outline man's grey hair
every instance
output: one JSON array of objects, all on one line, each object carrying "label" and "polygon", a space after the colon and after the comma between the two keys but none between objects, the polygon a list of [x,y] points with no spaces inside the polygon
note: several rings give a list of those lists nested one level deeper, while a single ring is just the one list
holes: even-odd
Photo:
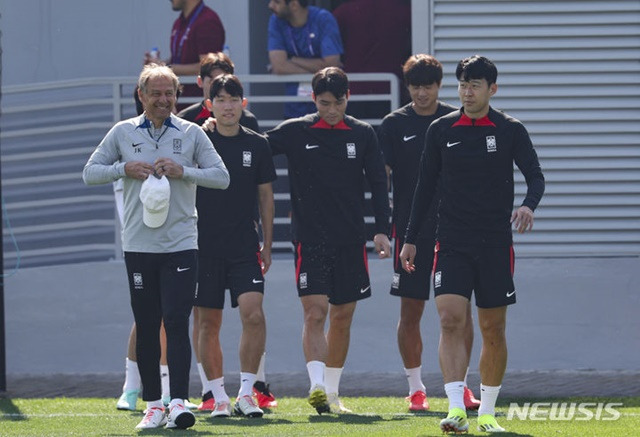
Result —
[{"label": "man's grey hair", "polygon": [[142,93],[146,93],[148,81],[153,78],[162,77],[166,77],[172,80],[174,89],[177,92],[179,88],[180,84],[178,77],[169,66],[151,63],[144,66],[140,74],[138,81],[138,86]]}]

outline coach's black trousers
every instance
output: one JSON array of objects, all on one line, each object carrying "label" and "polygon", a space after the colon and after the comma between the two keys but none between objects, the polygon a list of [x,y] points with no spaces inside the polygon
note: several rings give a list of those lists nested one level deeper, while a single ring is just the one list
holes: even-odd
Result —
[{"label": "coach's black trousers", "polygon": [[161,323],[164,319],[167,341],[167,358],[169,370],[171,398],[188,399],[189,374],[191,362],[191,348],[189,338],[189,320],[195,294],[197,275],[197,249],[171,253],[154,253],[124,252],[130,289],[131,304],[137,328],[136,346],[137,360],[143,388],[143,401],[155,401],[161,399],[160,354],[160,341],[159,332]]}]

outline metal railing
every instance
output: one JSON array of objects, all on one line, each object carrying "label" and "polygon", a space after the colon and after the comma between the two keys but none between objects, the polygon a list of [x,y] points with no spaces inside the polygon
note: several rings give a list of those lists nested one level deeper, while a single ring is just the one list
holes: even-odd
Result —
[{"label": "metal railing", "polygon": [[[85,188],[81,179],[82,166],[99,141],[116,122],[135,115],[132,93],[138,78],[132,77],[108,77],[8,86],[2,88],[1,148],[3,201],[12,227],[2,225],[5,246],[4,260],[7,267],[12,267],[20,256],[23,266],[52,264],[97,258],[104,259],[121,257],[119,230],[115,219],[113,196],[110,186]],[[310,81],[311,75],[239,75],[250,103],[256,105],[308,101],[308,96],[284,96],[278,91],[285,82]],[[390,90],[389,94],[352,95],[350,101],[388,101],[392,109],[398,108],[400,101],[399,82],[395,75],[387,73],[358,73],[348,75],[351,82],[387,82]],[[281,122],[282,118],[261,115],[251,107],[258,117],[261,127],[272,127]],[[276,217],[276,227],[288,227],[290,220],[286,214]],[[289,192],[276,192],[276,202],[289,202]],[[274,241],[274,249],[290,247],[289,240]],[[200,97],[182,97],[180,103],[200,102]],[[180,78],[184,84],[195,83],[195,78]],[[278,168],[278,176],[286,176],[286,168]],[[380,119],[362,119],[372,124],[378,124]],[[19,252],[10,242],[15,236]],[[252,93],[252,85],[258,85],[259,92]],[[269,89],[269,83],[273,85],[275,92]]]}]

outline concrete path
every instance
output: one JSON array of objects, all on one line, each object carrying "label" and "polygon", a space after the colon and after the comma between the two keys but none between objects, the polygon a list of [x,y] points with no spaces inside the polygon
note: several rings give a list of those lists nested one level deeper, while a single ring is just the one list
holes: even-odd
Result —
[{"label": "concrete path", "polygon": [[[542,386],[560,387],[559,394],[617,394],[640,395],[640,318],[637,313],[640,302],[640,258],[525,258],[516,260],[516,283],[518,302],[508,310],[509,362],[504,387],[515,387],[515,393],[548,393]],[[132,321],[124,265],[116,261],[108,262],[24,269],[5,280],[5,296],[8,390],[9,394],[36,395],[46,392],[43,381],[53,381],[47,390],[66,390],[67,396],[83,389],[82,381],[91,380],[96,391],[101,378],[109,395],[119,393],[122,379],[127,340]],[[376,392],[406,390],[401,361],[397,349],[395,331],[400,301],[388,293],[392,273],[390,261],[370,258],[373,297],[358,304],[352,330],[351,346],[343,379],[343,390],[374,386]],[[277,256],[267,278],[265,301],[268,328],[267,351],[267,374],[274,387],[278,385],[287,393],[305,392],[307,383],[301,345],[302,310],[294,288],[292,255],[282,254]],[[424,355],[423,371],[435,394],[442,391],[437,356],[439,328],[434,304],[431,300],[427,305],[423,322]],[[240,327],[237,311],[228,308],[223,322],[222,341],[228,385],[233,386],[239,368],[237,349]],[[472,357],[470,383],[475,384],[481,338],[476,335]],[[191,376],[197,380],[195,366]]]}]

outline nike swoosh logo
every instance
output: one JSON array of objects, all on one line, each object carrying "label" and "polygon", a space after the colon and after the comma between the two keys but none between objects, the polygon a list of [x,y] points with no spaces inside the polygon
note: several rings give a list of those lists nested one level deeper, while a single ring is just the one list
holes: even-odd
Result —
[{"label": "nike swoosh logo", "polygon": [[181,268],[182,267],[177,267],[177,272],[181,272],[185,271],[190,270],[191,267]]},{"label": "nike swoosh logo", "polygon": [[252,282],[255,284],[261,283],[264,281],[260,280],[252,279]]},{"label": "nike swoosh logo", "polygon": [[367,288],[361,289],[360,288],[360,293],[363,294],[367,292],[370,288],[370,286],[365,287]]},{"label": "nike swoosh logo", "polygon": [[456,142],[452,143],[447,142],[447,147],[451,147],[457,145],[461,143],[461,141]]},{"label": "nike swoosh logo", "polygon": [[403,141],[407,142],[408,141],[416,137],[418,135],[414,135],[410,136],[405,136],[403,137]]},{"label": "nike swoosh logo", "polygon": [[318,145],[312,145],[306,144],[305,148],[308,150],[317,148],[320,146]]},{"label": "nike swoosh logo", "polygon": [[516,291],[514,289],[514,291],[506,293],[506,297],[510,297],[514,295]]},{"label": "nike swoosh logo", "polygon": [[134,147],[134,148],[139,146],[143,144],[142,142],[140,143],[132,143],[132,147]]}]

